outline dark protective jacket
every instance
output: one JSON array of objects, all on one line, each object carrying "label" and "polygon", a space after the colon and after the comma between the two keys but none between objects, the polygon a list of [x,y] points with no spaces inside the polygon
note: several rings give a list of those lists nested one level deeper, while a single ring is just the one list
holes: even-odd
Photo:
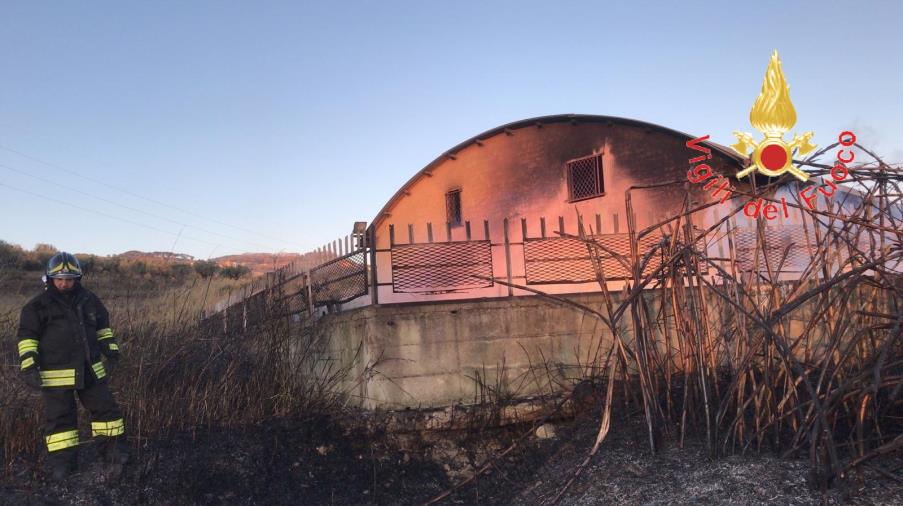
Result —
[{"label": "dark protective jacket", "polygon": [[18,334],[18,349],[23,371],[35,366],[39,367],[43,388],[81,389],[85,387],[85,374],[91,374],[98,380],[107,376],[101,361],[102,346],[105,354],[114,349],[118,354],[118,348],[110,328],[108,311],[97,296],[77,283],[71,295],[63,296],[52,285],[42,294],[29,301],[22,309]]}]

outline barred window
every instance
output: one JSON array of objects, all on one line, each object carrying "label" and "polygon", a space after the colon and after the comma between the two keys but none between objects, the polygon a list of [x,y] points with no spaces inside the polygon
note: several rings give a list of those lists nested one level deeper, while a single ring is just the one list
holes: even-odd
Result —
[{"label": "barred window", "polygon": [[460,188],[455,190],[452,190],[446,193],[446,200],[447,222],[453,226],[457,226],[462,224],[461,199],[461,192]]},{"label": "barred window", "polygon": [[571,160],[566,163],[567,171],[567,178],[569,193],[569,200],[574,201],[581,200],[604,195],[604,190],[602,160],[601,154]]}]

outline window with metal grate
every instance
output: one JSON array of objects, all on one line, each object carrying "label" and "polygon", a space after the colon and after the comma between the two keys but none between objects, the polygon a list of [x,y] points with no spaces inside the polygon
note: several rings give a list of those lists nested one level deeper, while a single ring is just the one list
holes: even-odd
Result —
[{"label": "window with metal grate", "polygon": [[604,195],[604,190],[602,160],[601,154],[598,154],[572,160],[566,162],[567,172],[567,178],[569,193],[569,200],[574,201],[586,199]]},{"label": "window with metal grate", "polygon": [[447,222],[454,227],[462,224],[461,199],[461,192],[460,188],[455,190],[452,190],[446,193],[446,200]]}]

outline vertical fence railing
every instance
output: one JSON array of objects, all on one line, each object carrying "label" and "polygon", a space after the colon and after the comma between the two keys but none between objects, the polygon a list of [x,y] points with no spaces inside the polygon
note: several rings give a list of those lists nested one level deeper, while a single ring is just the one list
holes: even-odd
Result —
[{"label": "vertical fence railing", "polygon": [[263,322],[266,317],[273,317],[273,308],[278,308],[278,316],[284,316],[299,321],[309,321],[315,318],[317,309],[323,307],[332,312],[337,305],[346,303],[368,294],[370,285],[369,248],[365,234],[351,234],[332,241],[303,255],[297,260],[276,270],[229,294],[224,302],[225,308],[204,320],[204,326],[213,329],[222,325],[223,331],[246,330]]},{"label": "vertical fence railing", "polygon": [[[567,219],[562,216],[550,219],[542,216],[533,219],[521,218],[519,227],[506,218],[495,224],[484,219],[479,227],[467,221],[457,226],[447,223],[437,226],[432,223],[394,223],[386,226],[388,247],[373,250],[371,264],[380,275],[371,282],[377,297],[383,287],[382,303],[439,299],[445,294],[457,298],[470,294],[478,298],[522,294],[511,285],[557,285],[558,293],[566,293],[568,285],[581,285],[597,282],[597,277],[586,244],[580,237],[582,219]],[[629,234],[621,232],[619,214],[612,213],[604,217],[597,213],[583,229],[586,233],[583,237],[599,244],[603,252],[600,256],[608,280],[615,281],[627,279],[631,273],[627,263],[631,253]],[[638,238],[640,257],[656,248],[662,240],[663,233],[651,233]],[[660,265],[660,258],[644,258],[644,273]],[[497,281],[505,281],[506,288],[493,288]],[[584,292],[593,288],[582,286],[575,291]]]},{"label": "vertical fence railing", "polygon": [[[383,304],[416,300],[441,299],[443,294],[454,294],[455,298],[523,295],[512,284],[556,286],[560,293],[566,293],[569,286],[576,292],[593,291],[599,266],[604,270],[606,280],[614,282],[631,279],[634,260],[642,262],[642,274],[652,272],[662,263],[657,250],[664,249],[673,232],[664,227],[636,237],[636,251],[632,251],[630,232],[622,230],[624,219],[615,212],[605,217],[599,214],[573,219],[540,217],[515,221],[505,219],[495,226],[485,219],[477,227],[467,220],[459,226],[405,223],[388,225],[388,247],[378,248],[373,232],[351,235],[332,241],[234,294],[222,315],[225,328],[254,326],[260,322],[265,304],[274,297],[286,304],[288,314],[314,319],[321,308],[327,312],[341,310],[341,306],[366,296],[371,297],[364,304]],[[768,227],[769,248],[756,250],[784,272],[793,272],[808,256],[797,226]],[[755,232],[735,225],[722,241],[736,251],[738,269],[749,269],[754,260],[749,256],[755,247]],[[595,266],[588,252],[586,240],[594,242],[599,251]],[[505,288],[497,289],[495,281],[505,281]],[[405,295],[406,299],[392,298],[392,294]],[[380,300],[380,287],[387,288]],[[578,236],[582,226],[583,240]],[[486,289],[496,290],[490,296]]]}]

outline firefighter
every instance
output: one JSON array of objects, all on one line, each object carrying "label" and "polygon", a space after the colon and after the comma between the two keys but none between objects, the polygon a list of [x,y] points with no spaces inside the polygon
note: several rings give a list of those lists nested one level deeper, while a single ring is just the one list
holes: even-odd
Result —
[{"label": "firefighter", "polygon": [[44,439],[48,451],[47,464],[54,479],[61,480],[77,469],[77,448],[79,441],[76,395],[83,406],[90,412],[92,437],[99,443],[99,449],[110,473],[118,476],[128,456],[124,443],[124,422],[122,413],[108,386],[108,374],[115,368],[120,356],[118,343],[110,327],[108,312],[98,297],[81,285],[82,268],[73,254],[62,252],[50,258],[45,273],[46,291],[27,303],[22,310],[17,337],[22,376],[27,385],[42,392],[44,404]]}]

